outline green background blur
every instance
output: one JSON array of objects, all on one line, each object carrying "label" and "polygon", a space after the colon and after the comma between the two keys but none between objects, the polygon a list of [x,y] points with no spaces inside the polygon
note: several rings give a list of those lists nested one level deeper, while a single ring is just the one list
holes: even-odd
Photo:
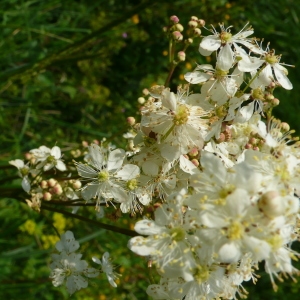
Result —
[{"label": "green background blur", "polygon": [[[0,204],[0,299],[69,299],[64,288],[53,288],[48,278],[49,270],[47,266],[52,247],[51,238],[55,233],[52,228],[53,224],[64,230],[73,229],[76,238],[82,239],[81,249],[87,261],[94,255],[101,256],[105,251],[109,251],[122,276],[117,289],[111,288],[105,279],[96,281],[85,290],[76,293],[71,299],[117,299],[148,299],[144,291],[155,271],[147,269],[146,261],[130,253],[126,246],[128,238],[75,221],[67,220],[63,216],[45,212],[39,215],[29,210],[25,204],[18,202],[9,192],[21,182],[14,179],[15,169],[7,169],[7,160],[21,158],[24,152],[42,145],[53,147],[55,143],[63,149],[74,147],[83,140],[106,139],[119,146],[125,146],[121,136],[126,130],[126,116],[139,118],[137,98],[143,95],[142,90],[154,84],[163,84],[168,73],[167,42],[161,27],[168,25],[169,16],[177,15],[185,29],[191,16],[196,16],[217,27],[219,22],[224,22],[226,27],[233,25],[232,33],[236,33],[249,21],[254,28],[256,37],[264,39],[264,45],[270,42],[270,48],[276,49],[276,54],[282,54],[281,62],[297,66],[289,69],[289,77],[294,86],[292,91],[278,90],[275,94],[280,101],[280,106],[274,110],[276,116],[289,123],[292,129],[300,132],[299,112],[300,76],[300,0],[262,0],[258,1],[194,0],[153,1],[121,0],[39,0],[33,1],[1,0],[0,62],[0,182],[2,190]],[[281,284],[278,293],[273,293],[268,275],[263,275],[256,286],[245,284],[250,294],[248,299],[299,299],[300,285],[289,279]],[[173,90],[182,80],[182,75],[198,64],[207,62],[198,52],[198,43],[197,39],[188,50],[188,59],[177,68],[171,83]],[[123,218],[119,221],[122,226],[130,228],[132,219]],[[203,29],[203,35],[210,34]]]}]

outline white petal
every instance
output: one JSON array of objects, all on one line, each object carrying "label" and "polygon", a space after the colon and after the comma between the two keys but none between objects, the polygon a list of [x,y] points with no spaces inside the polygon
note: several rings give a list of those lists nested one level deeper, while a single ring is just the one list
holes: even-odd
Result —
[{"label": "white petal", "polygon": [[196,71],[194,72],[189,72],[184,75],[185,80],[189,82],[189,83],[196,84],[207,81],[208,79],[212,77],[212,75],[207,74],[203,72]]},{"label": "white petal", "polygon": [[143,171],[146,175],[151,176],[157,176],[159,171],[159,168],[157,164],[153,162],[147,161],[143,163],[142,168]]},{"label": "white petal", "polygon": [[161,102],[162,100],[162,105],[168,108],[172,111],[176,111],[177,104],[177,100],[175,95],[174,93],[169,91],[168,89],[164,89],[164,91],[162,93]]},{"label": "white petal", "polygon": [[211,35],[203,38],[200,44],[199,49],[200,53],[203,55],[201,52],[202,49],[205,50],[212,52],[218,49],[221,45],[221,41],[219,37],[217,36]]},{"label": "white petal", "polygon": [[102,149],[96,144],[91,144],[89,147],[89,154],[92,161],[92,163],[96,168],[100,170],[104,164],[103,159],[104,161]]},{"label": "white petal", "polygon": [[166,230],[162,227],[157,225],[156,224],[154,221],[145,219],[144,220],[138,221],[135,225],[134,230],[140,234],[144,235],[148,235],[159,234],[165,231]]},{"label": "white petal", "polygon": [[109,155],[107,163],[107,167],[108,171],[115,170],[121,168],[124,159],[126,155],[125,150],[121,149],[117,149],[110,152]]},{"label": "white petal", "polygon": [[182,155],[180,157],[180,169],[187,173],[192,174],[196,173],[198,169],[197,168],[193,163]]},{"label": "white petal", "polygon": [[286,70],[286,69],[280,65],[279,64],[275,64],[273,67],[276,79],[280,83],[282,87],[288,90],[291,90],[293,87],[292,83],[290,81],[286,75],[285,76]]},{"label": "white petal", "polygon": [[144,238],[140,236],[135,236],[137,237],[132,238],[128,241],[128,245],[127,245],[129,249],[139,255],[144,256],[148,256],[154,253],[155,253],[156,249],[147,245],[147,239]]},{"label": "white petal", "polygon": [[25,176],[22,181],[22,188],[23,188],[25,192],[29,193],[30,189],[31,189],[31,185],[29,180],[27,176]]},{"label": "white petal", "polygon": [[9,161],[9,165],[10,164],[18,168],[19,169],[24,167],[24,165],[25,165],[23,160],[17,159],[15,160]]},{"label": "white petal", "polygon": [[57,160],[56,163],[55,167],[57,167],[55,168],[61,171],[66,171],[66,166],[61,160]]},{"label": "white petal", "polygon": [[51,154],[55,159],[59,159],[61,156],[61,151],[59,147],[58,146],[54,146],[51,150]]},{"label": "white petal", "polygon": [[225,44],[225,46],[223,46],[218,55],[217,62],[217,68],[223,70],[223,71],[227,71],[232,67],[234,59],[233,58],[233,50],[232,50],[230,45],[229,44]]},{"label": "white petal", "polygon": [[246,236],[243,240],[245,245],[248,249],[245,251],[250,252],[253,254],[253,259],[256,261],[261,261],[268,258],[270,253],[271,249],[270,245],[266,242],[262,240],[256,238],[252,236]]},{"label": "white petal", "polygon": [[123,166],[116,174],[115,176],[122,179],[122,180],[127,181],[136,177],[140,174],[140,170],[138,166],[132,164],[128,164],[128,165]]},{"label": "white petal", "polygon": [[87,184],[81,192],[82,198],[85,200],[89,200],[96,196],[99,198],[100,193],[99,188],[99,184]]}]

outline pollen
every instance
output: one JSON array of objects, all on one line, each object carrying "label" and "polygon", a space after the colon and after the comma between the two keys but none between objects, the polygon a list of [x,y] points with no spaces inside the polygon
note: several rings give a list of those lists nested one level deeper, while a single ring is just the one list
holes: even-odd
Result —
[{"label": "pollen", "polygon": [[279,61],[277,56],[273,54],[269,53],[270,54],[267,54],[265,58],[266,62],[272,65],[273,64],[278,63],[278,61]]},{"label": "pollen", "polygon": [[174,124],[177,125],[177,126],[186,124],[188,120],[189,115],[189,111],[187,107],[184,105],[179,105],[179,106],[176,111],[176,113],[173,120]]},{"label": "pollen", "polygon": [[137,188],[138,184],[136,179],[132,179],[126,182],[128,183],[126,184],[128,189],[131,190],[135,190]]},{"label": "pollen", "polygon": [[204,266],[198,265],[196,271],[194,275],[195,280],[200,284],[205,282],[209,279],[210,275],[210,271],[208,267],[206,266]]},{"label": "pollen", "polygon": [[222,43],[226,43],[231,41],[232,37],[232,34],[228,32],[224,31],[222,33],[221,31],[220,38]]},{"label": "pollen", "polygon": [[170,232],[171,236],[173,240],[174,241],[178,242],[184,240],[185,238],[185,233],[184,229],[183,229],[179,227],[175,228],[172,228]]},{"label": "pollen", "polygon": [[241,239],[243,235],[244,229],[243,225],[239,222],[237,221],[235,221],[231,223],[227,230],[227,237],[231,240],[236,240]]},{"label": "pollen", "polygon": [[101,183],[102,182],[108,181],[109,177],[109,173],[106,171],[102,171],[98,173],[98,179]]}]

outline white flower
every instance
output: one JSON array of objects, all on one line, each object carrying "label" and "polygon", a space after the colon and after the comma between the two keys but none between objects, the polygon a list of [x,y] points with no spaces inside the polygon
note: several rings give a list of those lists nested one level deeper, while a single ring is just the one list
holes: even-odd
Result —
[{"label": "white flower", "polygon": [[65,282],[69,293],[72,294],[76,291],[82,288],[86,288],[88,285],[87,277],[95,277],[99,275],[99,271],[93,268],[88,267],[88,262],[81,260],[82,254],[78,254],[74,252],[79,249],[79,243],[75,239],[73,234],[71,231],[67,231],[66,233],[61,236],[61,240],[56,243],[56,248],[60,253],[51,255],[53,261],[50,265],[51,270],[50,278],[52,278],[52,282],[55,287],[62,285]]},{"label": "white flower", "polygon": [[108,252],[105,252],[102,257],[102,262],[97,258],[96,257],[92,257],[92,260],[96,263],[100,265],[101,265],[102,270],[106,275],[109,282],[113,287],[117,287],[115,280],[118,279],[119,275],[114,272],[113,269],[114,269],[113,266],[110,261],[110,256]]},{"label": "white flower", "polygon": [[128,197],[127,193],[121,183],[121,181],[128,181],[138,176],[140,172],[139,167],[132,164],[122,165],[125,158],[125,151],[122,149],[116,149],[108,153],[108,159],[104,149],[93,143],[89,148],[89,159],[88,164],[76,163],[76,167],[80,176],[91,181],[82,188],[82,196],[85,200],[89,200],[95,196],[97,199],[97,206],[100,202],[102,197],[106,200],[114,198],[115,201],[122,202]]},{"label": "white flower", "polygon": [[29,193],[31,186],[30,179],[29,181],[28,175],[30,172],[30,167],[27,165],[25,165],[24,161],[19,159],[15,159],[17,160],[9,161],[9,165],[10,164],[18,168],[19,173],[18,171],[19,176],[23,178],[22,181],[22,188],[23,188],[25,192]]},{"label": "white flower", "polygon": [[32,153],[36,159],[37,165],[37,169],[43,168],[44,171],[47,171],[54,167],[59,170],[62,171],[66,171],[66,166],[61,159],[61,157],[62,157],[60,148],[58,146],[54,146],[51,150],[45,146],[41,146],[37,149],[34,149],[29,152]]},{"label": "white flower", "polygon": [[234,56],[234,52],[231,48],[231,45],[236,46],[236,44],[241,44],[246,47],[250,49],[252,52],[261,53],[260,49],[256,45],[252,43],[252,39],[247,38],[254,32],[251,27],[246,30],[243,29],[249,24],[246,24],[242,30],[233,36],[230,31],[231,26],[225,29],[224,25],[220,23],[221,33],[219,33],[213,28],[214,35],[210,35],[203,38],[200,44],[199,49],[200,53],[205,56],[209,56],[212,52],[218,50],[221,46],[225,49],[222,54],[219,58],[225,60]]}]

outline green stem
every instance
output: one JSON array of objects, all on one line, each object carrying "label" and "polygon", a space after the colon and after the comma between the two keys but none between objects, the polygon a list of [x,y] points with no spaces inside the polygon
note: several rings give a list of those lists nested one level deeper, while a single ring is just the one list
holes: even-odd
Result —
[{"label": "green stem", "polygon": [[134,231],[128,229],[122,228],[115,226],[106,224],[96,221],[92,220],[82,216],[75,214],[62,210],[56,208],[50,207],[44,204],[42,204],[41,208],[46,210],[60,213],[66,216],[80,220],[92,224],[99,226],[101,228],[126,235],[132,237],[138,236],[138,234]]},{"label": "green stem", "polygon": [[252,83],[259,75],[266,66],[265,64],[256,74],[249,82],[246,86],[242,91],[243,94]]},{"label": "green stem", "polygon": [[177,63],[173,62],[172,61],[168,76],[165,82],[164,86],[167,87],[168,87],[172,76],[175,69],[177,65]]}]

